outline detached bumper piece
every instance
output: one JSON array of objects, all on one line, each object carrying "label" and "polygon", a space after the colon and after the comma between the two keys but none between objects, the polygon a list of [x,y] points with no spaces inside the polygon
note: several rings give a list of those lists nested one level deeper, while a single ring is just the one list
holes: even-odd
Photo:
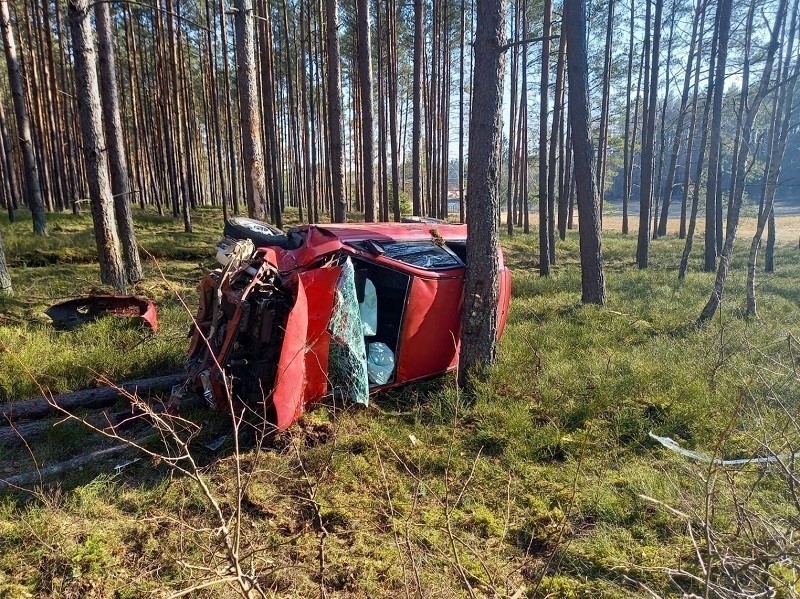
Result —
[{"label": "detached bumper piece", "polygon": [[68,329],[93,321],[102,316],[109,315],[118,317],[138,319],[155,333],[158,327],[158,321],[156,307],[151,301],[133,296],[113,295],[91,295],[85,297],[73,299],[53,305],[45,311],[57,328]]}]

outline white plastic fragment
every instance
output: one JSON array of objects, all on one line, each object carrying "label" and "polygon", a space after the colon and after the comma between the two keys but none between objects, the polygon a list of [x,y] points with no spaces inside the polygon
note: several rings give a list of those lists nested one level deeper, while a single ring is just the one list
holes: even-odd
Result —
[{"label": "white plastic fragment", "polygon": [[683,448],[676,441],[669,437],[662,437],[655,435],[651,430],[648,435],[667,449],[694,460],[706,463],[711,463],[723,466],[732,466],[748,464],[770,463],[792,459],[796,454],[790,454],[723,460],[704,453]]}]

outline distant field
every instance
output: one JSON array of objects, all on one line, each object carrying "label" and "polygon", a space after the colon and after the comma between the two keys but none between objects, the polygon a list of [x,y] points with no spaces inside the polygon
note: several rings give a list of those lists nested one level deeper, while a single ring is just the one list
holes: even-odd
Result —
[{"label": "distant field", "polygon": [[[797,244],[800,237],[800,209],[796,215],[781,214],[776,217],[776,238],[779,243],[792,243]],[[749,243],[756,230],[757,221],[755,217],[745,216],[741,218],[737,234],[737,244]],[[609,231],[622,232],[622,215],[604,215],[604,228]],[[667,230],[669,234],[677,235],[679,230],[679,219],[669,219]],[[638,213],[629,217],[630,233],[638,232]],[[705,219],[699,217],[697,225],[697,234],[702,235]]]}]

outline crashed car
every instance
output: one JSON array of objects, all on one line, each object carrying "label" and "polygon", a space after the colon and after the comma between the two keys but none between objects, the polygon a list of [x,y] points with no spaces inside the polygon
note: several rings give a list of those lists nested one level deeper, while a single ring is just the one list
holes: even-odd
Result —
[{"label": "crashed car", "polygon": [[[263,415],[280,430],[292,425],[309,405],[329,396],[366,404],[371,393],[445,373],[457,366],[466,257],[466,226],[427,222],[405,223],[305,225],[283,232],[253,219],[233,218],[226,223],[225,235],[216,248],[220,267],[205,275],[199,286],[199,305],[188,356],[189,385],[213,407],[226,410],[245,405]],[[510,300],[510,276],[501,256],[499,334],[505,326]]]}]

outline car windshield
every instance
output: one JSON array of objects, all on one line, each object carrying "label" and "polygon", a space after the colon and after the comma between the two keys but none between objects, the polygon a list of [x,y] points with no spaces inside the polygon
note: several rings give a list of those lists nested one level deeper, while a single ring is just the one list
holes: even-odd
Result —
[{"label": "car windshield", "polygon": [[457,268],[464,266],[461,260],[450,250],[431,241],[422,242],[395,242],[379,244],[384,256],[419,268],[435,270]]}]

